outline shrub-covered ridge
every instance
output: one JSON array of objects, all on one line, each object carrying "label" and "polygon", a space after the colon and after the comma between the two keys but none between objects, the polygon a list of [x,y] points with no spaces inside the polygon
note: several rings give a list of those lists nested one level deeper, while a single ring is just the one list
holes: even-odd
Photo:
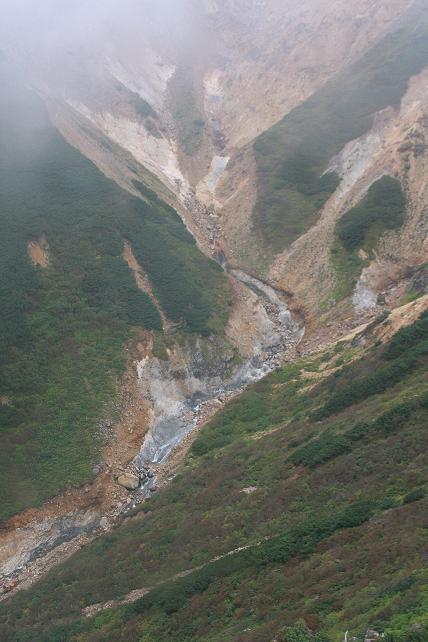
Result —
[{"label": "shrub-covered ridge", "polygon": [[[181,325],[184,331],[205,334],[223,329],[227,314],[227,285],[220,268],[201,254],[176,212],[147,191],[143,200],[132,197],[102,175],[94,165],[68,144],[52,126],[42,103],[36,95],[12,82],[5,73],[1,74],[2,88],[0,99],[0,147],[8,152],[0,155],[0,215],[2,231],[0,242],[0,349],[2,357],[0,376],[0,520],[56,494],[69,484],[78,484],[91,480],[101,441],[96,424],[103,412],[110,412],[105,404],[116,392],[116,382],[126,364],[124,346],[136,326],[155,331],[162,329],[159,312],[147,295],[138,289],[131,272],[122,259],[124,241],[129,240],[140,263],[148,274],[156,296],[168,317]],[[44,237],[49,245],[49,264],[45,267],[34,266],[27,255],[27,243]]]}]

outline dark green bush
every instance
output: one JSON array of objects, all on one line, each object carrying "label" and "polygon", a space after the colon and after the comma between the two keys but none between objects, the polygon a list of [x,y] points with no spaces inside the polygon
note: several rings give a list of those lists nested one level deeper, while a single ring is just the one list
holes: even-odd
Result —
[{"label": "dark green bush", "polygon": [[290,460],[294,465],[304,465],[312,468],[329,460],[348,452],[352,449],[352,440],[345,435],[334,435],[328,434],[312,441],[308,444],[298,449],[291,455]]},{"label": "dark green bush", "polygon": [[375,436],[379,433],[387,435],[399,429],[411,416],[414,411],[421,407],[421,403],[404,403],[396,406],[383,414],[371,423],[359,423],[349,430],[342,434],[335,435],[330,433],[326,433],[304,445],[293,452],[289,459],[295,465],[302,465],[313,468],[334,458],[346,453],[351,452],[354,443],[366,437]]},{"label": "dark green bush", "polygon": [[404,496],[403,500],[403,504],[407,504],[415,502],[420,500],[424,498],[426,495],[425,489],[421,488],[419,488],[410,492]]},{"label": "dark green bush", "polygon": [[426,642],[428,639],[428,626],[421,625],[420,627],[406,633],[400,634],[386,633],[385,638],[385,642]]},{"label": "dark green bush", "polygon": [[360,203],[344,214],[338,223],[338,237],[349,252],[363,246],[372,227],[377,224],[386,229],[393,229],[401,226],[404,221],[406,201],[399,181],[389,176],[384,176],[371,186],[366,196]]},{"label": "dark green bush", "polygon": [[410,350],[415,346],[428,338],[428,313],[426,312],[413,324],[401,329],[395,334],[387,345],[383,353],[383,358],[387,360],[393,360]]},{"label": "dark green bush", "polygon": [[314,414],[314,419],[319,420],[341,411],[351,405],[366,399],[371,396],[381,393],[401,381],[403,378],[417,367],[417,358],[410,354],[408,357],[392,362],[390,365],[380,368],[371,375],[359,378],[331,395],[330,399],[318,410]]}]

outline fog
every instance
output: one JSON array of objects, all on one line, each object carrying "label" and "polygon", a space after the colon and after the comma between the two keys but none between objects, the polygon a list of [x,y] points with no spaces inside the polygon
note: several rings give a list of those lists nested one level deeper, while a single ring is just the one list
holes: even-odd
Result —
[{"label": "fog", "polygon": [[68,51],[92,52],[99,56],[103,51],[119,50],[131,46],[143,45],[147,39],[158,48],[164,48],[173,57],[173,50],[193,48],[197,41],[200,47],[204,41],[201,32],[202,26],[200,8],[203,3],[192,0],[0,0],[0,50],[27,53],[41,58],[54,57]]}]

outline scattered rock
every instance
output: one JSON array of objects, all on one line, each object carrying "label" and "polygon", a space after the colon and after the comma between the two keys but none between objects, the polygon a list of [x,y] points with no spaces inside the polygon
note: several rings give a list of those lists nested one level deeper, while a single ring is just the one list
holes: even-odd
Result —
[{"label": "scattered rock", "polygon": [[126,474],[119,476],[117,480],[118,484],[123,487],[130,491],[132,491],[138,489],[139,485],[139,477],[136,476],[131,474]]}]

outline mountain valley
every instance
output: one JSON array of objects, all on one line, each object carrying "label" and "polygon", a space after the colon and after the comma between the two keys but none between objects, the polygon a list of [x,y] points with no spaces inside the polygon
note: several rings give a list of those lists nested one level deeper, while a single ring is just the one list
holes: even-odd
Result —
[{"label": "mountain valley", "polygon": [[64,10],[50,0],[38,12],[30,3],[5,1],[0,36],[0,214],[1,218],[0,395],[0,639],[9,642],[163,641],[334,642],[361,640],[371,628],[389,642],[427,641],[427,399],[426,360],[428,289],[428,6],[425,0],[333,0],[181,0],[72,3]]}]

